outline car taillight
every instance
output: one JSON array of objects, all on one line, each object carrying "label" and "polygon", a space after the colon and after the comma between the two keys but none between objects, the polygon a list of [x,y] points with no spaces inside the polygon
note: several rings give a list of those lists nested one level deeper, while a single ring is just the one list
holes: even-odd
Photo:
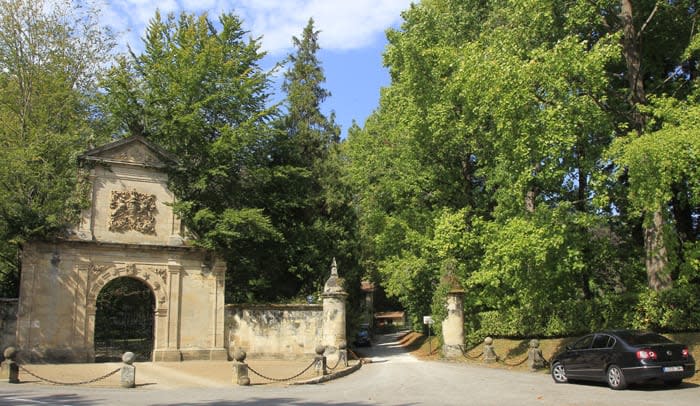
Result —
[{"label": "car taillight", "polygon": [[657,359],[657,355],[655,351],[648,349],[644,349],[636,352],[636,355],[639,360],[655,360]]},{"label": "car taillight", "polygon": [[687,347],[686,347],[682,349],[682,357],[684,358],[688,358],[689,356],[689,351]]}]

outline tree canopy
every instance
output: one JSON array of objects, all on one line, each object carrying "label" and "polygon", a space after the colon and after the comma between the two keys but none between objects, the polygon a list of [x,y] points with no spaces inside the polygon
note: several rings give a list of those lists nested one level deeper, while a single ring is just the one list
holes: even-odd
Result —
[{"label": "tree canopy", "polygon": [[92,143],[105,141],[95,109],[95,98],[98,77],[104,63],[108,62],[114,42],[112,34],[98,24],[97,12],[93,5],[86,3],[79,7],[71,1],[15,0],[0,0],[0,295],[15,296],[18,288],[19,266],[18,247],[28,239],[60,235],[69,225],[77,220],[80,211],[85,205],[76,168],[76,157]]},{"label": "tree canopy", "polygon": [[389,31],[385,62],[391,73],[391,85],[383,90],[379,107],[363,128],[352,131],[348,137],[349,176],[357,194],[365,266],[376,271],[378,280],[408,308],[416,321],[422,314],[442,313],[441,278],[449,271],[458,275],[467,292],[468,323],[474,333],[519,335],[572,333],[596,327],[621,326],[683,328],[688,325],[637,316],[666,307],[661,313],[687,309],[697,291],[697,266],[685,260],[696,256],[698,228],[697,180],[693,155],[698,146],[692,111],[696,102],[697,40],[694,2],[616,1],[567,2],[561,1],[474,1],[426,0],[404,12],[402,27]]}]

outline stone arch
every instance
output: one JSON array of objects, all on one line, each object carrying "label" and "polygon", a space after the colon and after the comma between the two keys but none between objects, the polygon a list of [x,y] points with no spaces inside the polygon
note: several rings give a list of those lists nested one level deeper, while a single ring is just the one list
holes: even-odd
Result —
[{"label": "stone arch", "polygon": [[91,361],[95,358],[94,350],[95,346],[95,321],[97,309],[97,297],[104,287],[109,283],[119,278],[128,277],[139,281],[148,287],[155,297],[154,332],[153,342],[159,342],[159,324],[162,317],[167,315],[167,269],[163,267],[130,263],[102,265],[91,263],[88,267],[88,277],[89,285],[86,297],[87,331],[86,339]]},{"label": "stone arch", "polygon": [[129,276],[115,278],[103,286],[97,297],[94,339],[95,362],[111,362],[120,361],[124,352],[129,351],[133,352],[139,361],[151,361],[154,346],[155,320],[155,295],[153,290],[140,279]]}]

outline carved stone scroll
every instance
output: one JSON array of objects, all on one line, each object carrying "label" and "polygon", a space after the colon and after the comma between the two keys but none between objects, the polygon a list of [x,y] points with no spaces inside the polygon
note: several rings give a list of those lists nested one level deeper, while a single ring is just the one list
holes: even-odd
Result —
[{"label": "carved stone scroll", "polygon": [[109,224],[109,230],[113,232],[125,232],[133,230],[146,234],[155,234],[156,212],[156,196],[134,191],[112,191],[110,204],[111,214]]}]

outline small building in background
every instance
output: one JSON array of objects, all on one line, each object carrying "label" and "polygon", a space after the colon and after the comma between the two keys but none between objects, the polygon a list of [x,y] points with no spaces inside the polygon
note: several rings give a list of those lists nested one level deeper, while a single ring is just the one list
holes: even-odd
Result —
[{"label": "small building in background", "polygon": [[374,320],[375,326],[381,327],[386,326],[397,326],[401,327],[405,326],[405,311],[389,311],[387,312],[378,312],[374,314]]}]

